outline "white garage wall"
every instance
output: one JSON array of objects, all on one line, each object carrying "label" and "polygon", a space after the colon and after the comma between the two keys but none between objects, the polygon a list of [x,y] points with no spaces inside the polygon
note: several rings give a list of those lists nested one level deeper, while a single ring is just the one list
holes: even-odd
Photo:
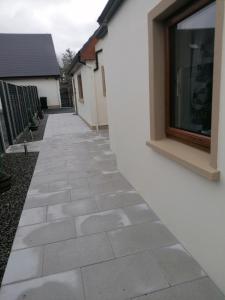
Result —
[{"label": "white garage wall", "polygon": [[[163,221],[192,254],[225,294],[225,236],[224,232],[225,228],[225,136],[223,130],[225,126],[225,85],[222,86],[221,95],[220,120],[219,149],[218,167],[221,172],[221,182],[211,182],[195,174],[176,163],[156,153],[145,145],[150,136],[149,121],[148,47],[147,14],[156,3],[161,0],[129,0],[124,3],[118,13],[109,23],[109,32],[104,41],[104,60],[106,71],[109,125],[112,148],[117,155],[119,167],[122,172],[157,213]],[[223,63],[222,82],[225,82],[225,63]],[[223,39],[224,55],[225,57],[225,43]]]},{"label": "white garage wall", "polygon": [[6,80],[6,81],[16,85],[22,85],[26,86],[30,85],[37,86],[38,90],[38,93],[39,97],[47,97],[47,100],[49,108],[60,107],[61,107],[61,102],[59,86],[59,81],[58,79],[50,78],[25,78],[27,79],[22,79]]}]

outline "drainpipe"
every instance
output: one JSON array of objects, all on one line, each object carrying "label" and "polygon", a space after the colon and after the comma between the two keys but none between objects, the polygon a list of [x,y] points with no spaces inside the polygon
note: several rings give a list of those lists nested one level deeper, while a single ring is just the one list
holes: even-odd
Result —
[{"label": "drainpipe", "polygon": [[93,73],[94,79],[95,95],[95,100],[96,98],[95,102],[96,110],[96,132],[98,135],[99,131],[99,119],[98,104],[97,89],[96,85],[96,81],[95,72],[99,70],[99,63],[98,56],[102,51],[103,53],[103,49],[101,49],[95,52],[96,63],[96,66],[93,71],[94,71]]},{"label": "drainpipe", "polygon": [[94,72],[96,72],[99,68],[99,62],[98,57],[99,53],[103,52],[103,49],[101,49],[95,52],[96,64],[96,69],[95,67]]}]

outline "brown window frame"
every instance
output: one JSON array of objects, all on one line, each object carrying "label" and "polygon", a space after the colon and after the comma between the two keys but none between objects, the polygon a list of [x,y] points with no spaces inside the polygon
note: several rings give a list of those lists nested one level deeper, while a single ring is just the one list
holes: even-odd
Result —
[{"label": "brown window frame", "polygon": [[165,126],[166,134],[169,138],[173,138],[178,140],[191,146],[193,146],[209,152],[211,145],[211,138],[203,135],[180,129],[172,127],[170,122],[171,96],[170,89],[171,85],[170,70],[170,62],[171,64],[170,55],[170,28],[184,19],[192,15],[196,12],[203,8],[211,3],[215,2],[215,0],[199,0],[188,5],[187,7],[170,18],[167,21],[165,25],[165,76],[166,76],[165,80],[166,86],[165,85],[166,99],[166,105],[165,109],[166,115]]},{"label": "brown window frame", "polygon": [[77,77],[78,87],[79,99],[82,100],[83,100],[83,90],[82,79],[81,74],[78,74]]}]

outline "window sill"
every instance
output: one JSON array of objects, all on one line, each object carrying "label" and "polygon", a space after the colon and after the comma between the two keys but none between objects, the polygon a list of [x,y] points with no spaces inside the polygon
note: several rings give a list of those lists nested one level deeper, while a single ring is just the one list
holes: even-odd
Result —
[{"label": "window sill", "polygon": [[220,178],[220,172],[216,169],[210,166],[210,154],[200,150],[187,145],[181,143],[171,139],[165,138],[165,139],[154,141],[149,141],[145,144],[161,154],[164,155],[170,159],[175,161],[187,168],[211,181],[218,181]]}]

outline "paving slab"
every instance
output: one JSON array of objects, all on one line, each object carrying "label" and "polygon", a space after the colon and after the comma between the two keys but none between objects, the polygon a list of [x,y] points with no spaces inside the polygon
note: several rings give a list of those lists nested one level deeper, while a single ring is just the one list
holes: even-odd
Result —
[{"label": "paving slab", "polygon": [[107,210],[125,207],[127,206],[145,203],[143,199],[136,191],[132,190],[133,191],[118,191],[114,193],[105,194],[103,195],[96,195],[95,198],[100,209],[101,210]]},{"label": "paving slab", "polygon": [[84,281],[86,300],[122,300],[152,292],[169,286],[163,274],[150,254],[146,252],[121,258],[91,266],[82,268],[82,272]]},{"label": "paving slab", "polygon": [[131,226],[115,230],[108,233],[112,246],[117,257],[127,255],[148,249],[155,249],[175,244],[177,244],[177,240],[169,231],[164,225],[159,222],[147,222],[145,223]]},{"label": "paving slab", "polygon": [[93,214],[86,215],[75,218],[75,222],[77,234],[79,236],[96,233],[99,232],[109,231],[116,228],[131,225],[130,221],[126,215],[122,210],[123,209],[119,209],[115,210],[112,210],[100,212]]},{"label": "paving slab", "polygon": [[16,234],[13,245],[13,250],[21,249],[26,248],[42,245],[72,238],[76,236],[74,223],[73,220],[59,220],[54,222],[38,224],[29,226],[19,227]]},{"label": "paving slab", "polygon": [[76,216],[85,215],[89,213],[97,212],[98,208],[95,200],[90,198],[91,199],[85,199],[81,200],[73,201],[69,203],[59,204],[51,206],[48,206],[47,215],[47,220],[50,221],[63,218],[66,217]]},{"label": "paving slab", "polygon": [[68,191],[62,191],[47,193],[38,194],[30,196],[28,195],[26,200],[24,208],[26,209],[29,208],[34,208],[43,206],[52,205],[60,203],[67,202],[71,201],[71,192],[67,190]]},{"label": "paving slab", "polygon": [[11,252],[7,266],[6,272],[5,272],[2,284],[4,285],[7,284],[19,281],[30,279],[36,277],[38,277],[42,275],[43,254],[43,250],[42,247],[36,247],[34,248],[30,248],[22,250],[14,251]]},{"label": "paving slab", "polygon": [[114,255],[109,241],[105,233],[100,234],[92,235],[51,244],[45,246],[44,253],[44,274],[52,274],[69,270],[107,260],[114,258]]},{"label": "paving slab", "polygon": [[181,245],[177,244],[172,246],[166,247],[152,251],[152,254],[163,271],[170,285],[175,285],[187,281],[192,281],[199,278],[207,276],[206,275],[197,262],[193,259]]},{"label": "paving slab", "polygon": [[153,293],[152,295],[148,295],[141,297],[139,297],[132,300],[224,300],[225,296],[223,295],[209,278],[203,278],[205,279],[197,280],[166,289],[158,292]]},{"label": "paving slab", "polygon": [[29,209],[24,209],[21,216],[19,224],[19,227],[23,226],[36,224],[46,222],[46,217],[47,211],[46,207],[39,207],[35,208]]},{"label": "paving slab", "polygon": [[25,300],[23,299],[32,300],[84,300],[83,289],[81,275],[79,270],[75,270],[69,272],[61,273],[36,279],[10,285],[3,286],[0,291],[0,299],[3,300]]}]

